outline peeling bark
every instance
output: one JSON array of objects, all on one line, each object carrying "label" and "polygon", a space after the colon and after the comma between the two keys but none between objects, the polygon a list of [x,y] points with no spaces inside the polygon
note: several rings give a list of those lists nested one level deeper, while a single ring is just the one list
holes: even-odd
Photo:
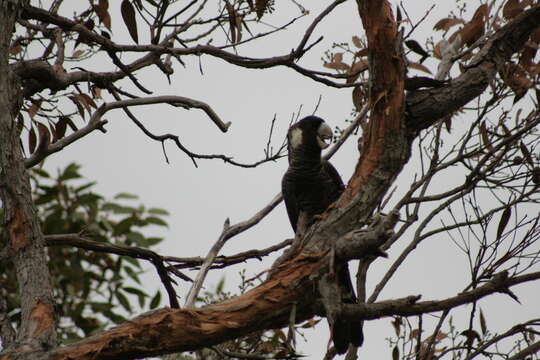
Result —
[{"label": "peeling bark", "polygon": [[14,120],[21,93],[17,92],[16,80],[8,68],[8,51],[18,9],[18,2],[0,1],[0,197],[4,211],[3,221],[9,237],[8,250],[15,267],[21,296],[22,319],[14,347],[19,351],[38,350],[56,345],[56,339],[54,315],[54,303],[44,247],[44,240],[32,201],[29,178],[24,166],[23,156],[19,142],[19,131]]}]

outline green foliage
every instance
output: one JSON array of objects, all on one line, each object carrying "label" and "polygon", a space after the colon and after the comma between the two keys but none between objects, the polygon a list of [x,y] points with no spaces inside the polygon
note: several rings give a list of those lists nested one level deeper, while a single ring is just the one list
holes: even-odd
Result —
[{"label": "green foliage", "polygon": [[[55,296],[61,336],[66,341],[72,341],[88,335],[110,324],[125,321],[125,317],[142,310],[153,309],[159,305],[161,298],[159,291],[155,294],[148,294],[141,284],[140,276],[143,271],[140,261],[136,259],[70,247],[56,246],[48,248],[49,264],[55,290]],[[78,233],[89,239],[105,243],[149,248],[161,242],[163,238],[146,236],[144,230],[155,226],[166,227],[168,223],[162,218],[168,214],[165,210],[157,208],[146,209],[144,205],[133,206],[133,202],[138,199],[136,195],[122,193],[115,196],[113,201],[106,200],[103,196],[92,191],[95,182],[86,182],[80,173],[80,165],[71,164],[54,177],[42,169],[32,169],[33,195],[44,234],[61,234]],[[12,321],[17,322],[20,316],[16,278],[11,264],[7,264],[7,271],[0,272],[0,281],[5,292]]]}]

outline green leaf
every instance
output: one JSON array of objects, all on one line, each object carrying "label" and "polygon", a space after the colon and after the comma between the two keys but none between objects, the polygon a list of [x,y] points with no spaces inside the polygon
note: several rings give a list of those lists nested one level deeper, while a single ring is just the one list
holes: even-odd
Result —
[{"label": "green leaf", "polygon": [[114,307],[111,303],[97,302],[91,302],[90,304],[91,310],[95,312],[99,312],[101,313],[110,310]]},{"label": "green leaf", "polygon": [[67,166],[63,172],[58,178],[59,181],[65,181],[67,180],[80,178],[83,177],[79,174],[78,170],[79,170],[81,166],[77,164],[73,163],[72,163]]},{"label": "green leaf", "polygon": [[79,203],[83,205],[90,205],[98,202],[98,201],[102,199],[103,198],[99,195],[92,193],[87,193],[80,195],[78,198]]},{"label": "green leaf", "polygon": [[146,248],[148,248],[157,244],[164,240],[162,239],[164,238],[153,237],[149,237],[151,238],[145,238],[140,240],[139,245],[140,246]]},{"label": "green leaf", "polygon": [[133,280],[139,284],[141,284],[140,280],[137,273],[130,267],[128,266],[123,266],[124,271],[126,272],[129,277],[133,279]]},{"label": "green leaf", "polygon": [[139,306],[142,308],[144,307],[146,298],[148,296],[146,293],[139,289],[131,287],[124,287],[123,290],[128,293],[135,295],[138,297]]},{"label": "green leaf", "polygon": [[141,269],[141,267],[140,263],[138,259],[127,256],[122,256],[123,259],[129,263],[137,267],[137,268]]},{"label": "green leaf", "polygon": [[118,300],[120,304],[124,309],[130,313],[132,312],[131,306],[127,298],[123,293],[118,290],[115,293],[115,295]]},{"label": "green leaf", "polygon": [[160,304],[161,300],[161,294],[159,290],[158,290],[152,299],[149,306],[150,309],[155,309]]},{"label": "green leaf", "polygon": [[97,183],[95,182],[91,182],[84,185],[80,186],[76,188],[75,189],[75,193],[77,193],[77,194],[89,188],[94,186]]},{"label": "green leaf", "polygon": [[218,283],[216,287],[216,293],[218,294],[222,293],[224,288],[225,283],[225,279],[223,276]]},{"label": "green leaf", "polygon": [[127,321],[127,319],[126,318],[111,311],[106,311],[102,314],[111,320],[116,324],[119,324]]},{"label": "green leaf", "polygon": [[148,208],[148,213],[156,215],[161,215],[166,216],[170,215],[168,211],[164,209],[158,208],[150,208],[149,210]]},{"label": "green leaf", "polygon": [[114,199],[136,199],[140,198],[136,195],[128,193],[120,193],[116,195],[115,194]]},{"label": "green leaf", "polygon": [[130,245],[130,243],[133,243],[141,247],[145,239],[143,235],[139,232],[138,232],[133,231],[125,235],[127,240],[126,243]]},{"label": "green leaf", "polygon": [[114,235],[121,235],[130,232],[130,229],[134,222],[134,218],[133,217],[129,217],[125,219],[124,219],[117,224],[113,225],[114,229]]},{"label": "green leaf", "polygon": [[154,224],[160,226],[168,227],[168,224],[163,220],[157,217],[153,216],[148,216],[150,217],[146,217],[144,220],[151,224]]},{"label": "green leaf", "polygon": [[108,203],[103,204],[102,206],[102,210],[105,211],[111,211],[116,214],[131,214],[135,212],[135,209],[131,207],[125,206],[120,205],[116,203],[106,202]]},{"label": "green leaf", "polygon": [[50,177],[49,173],[42,169],[38,168],[33,168],[32,171],[35,175],[45,178],[50,178]]}]

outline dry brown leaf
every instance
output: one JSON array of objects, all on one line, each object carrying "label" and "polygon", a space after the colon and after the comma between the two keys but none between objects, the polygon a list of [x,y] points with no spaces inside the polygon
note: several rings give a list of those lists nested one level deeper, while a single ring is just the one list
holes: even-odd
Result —
[{"label": "dry brown leaf", "polygon": [[355,53],[356,56],[359,57],[363,57],[368,55],[369,54],[369,50],[366,46],[366,48],[364,48]]},{"label": "dry brown leaf", "polygon": [[441,58],[442,60],[441,46],[442,44],[446,44],[448,43],[447,41],[443,39],[437,43],[433,49],[432,53],[433,57],[434,57],[440,60]]},{"label": "dry brown leaf", "polygon": [[342,62],[343,57],[343,53],[337,53],[332,56],[332,61],[328,63],[323,64],[323,66],[331,69],[338,70],[347,70],[351,67],[347,64]]},{"label": "dry brown leaf", "polygon": [[359,37],[355,35],[355,36],[352,37],[352,41],[354,45],[358,48],[362,49],[364,46],[364,45]]},{"label": "dry brown leaf", "polygon": [[524,158],[528,164],[532,167],[534,166],[534,164],[532,156],[529,150],[526,145],[522,142],[520,142],[520,149],[522,153]]},{"label": "dry brown leaf", "polygon": [[267,7],[269,0],[256,0],[255,5],[255,7],[258,18],[259,19],[262,17]]},{"label": "dry brown leaf", "polygon": [[347,78],[346,83],[348,84],[353,83],[357,80],[361,73],[362,72],[368,68],[368,62],[365,60],[360,60],[352,64],[352,65],[348,70],[348,74],[351,74],[351,76]]},{"label": "dry brown leaf", "polygon": [[54,142],[64,137],[66,132],[67,126],[67,121],[65,116],[61,116],[55,126],[53,134],[54,139],[53,142]]},{"label": "dry brown leaf", "polygon": [[439,331],[437,334],[430,336],[423,341],[423,343],[428,344],[434,341],[434,343],[437,343],[444,339],[448,337],[448,335],[444,333]]},{"label": "dry brown leaf", "polygon": [[80,116],[84,118],[84,108],[82,104],[78,98],[74,95],[78,95],[79,94],[75,94],[67,97],[75,104],[80,115]]},{"label": "dry brown leaf", "polygon": [[499,223],[497,229],[496,239],[499,240],[501,237],[507,225],[511,215],[511,209],[510,207],[506,207],[503,212],[499,221]]},{"label": "dry brown leaf", "polygon": [[485,335],[487,334],[487,329],[488,331],[486,320],[482,310],[480,309],[479,317],[481,329],[482,330],[482,334]]},{"label": "dry brown leaf", "polygon": [[28,113],[31,119],[33,119],[35,115],[36,115],[40,108],[41,102],[42,101],[34,101],[28,110]]},{"label": "dry brown leaf", "polygon": [[121,6],[121,15],[130,35],[134,42],[138,44],[138,36],[136,16],[135,10],[133,6],[129,0],[123,0]]},{"label": "dry brown leaf", "polygon": [[400,355],[398,346],[397,345],[395,346],[394,347],[392,351],[392,360],[399,360]]},{"label": "dry brown leaf", "polygon": [[98,6],[94,6],[94,9],[100,21],[110,30],[111,30],[111,19],[110,15],[108,11],[109,5],[108,0],[99,0]]},{"label": "dry brown leaf", "polygon": [[237,31],[237,42],[240,42],[242,39],[242,24],[246,22],[243,21],[243,15],[239,14],[241,13],[236,12],[235,22]]},{"label": "dry brown leaf", "polygon": [[484,22],[488,19],[489,13],[489,8],[487,4],[482,4],[484,5],[480,5],[476,10],[472,18],[472,20],[480,19]]},{"label": "dry brown leaf", "polygon": [[432,74],[430,70],[425,66],[419,63],[415,62],[409,62],[409,67],[413,69],[414,69],[430,74]]},{"label": "dry brown leaf", "polygon": [[93,99],[88,95],[83,93],[79,94],[74,94],[74,98],[75,96],[79,102],[85,107],[89,114],[91,113],[91,107],[96,108],[97,108],[97,106]]},{"label": "dry brown leaf", "polygon": [[30,125],[30,129],[28,135],[28,142],[29,152],[30,154],[34,153],[36,147],[37,141],[37,137],[34,129],[32,125]]},{"label": "dry brown leaf", "polygon": [[508,63],[505,67],[502,72],[501,76],[506,85],[510,87],[515,94],[515,98],[514,103],[525,95],[529,88],[533,87],[534,83],[528,78],[526,73],[522,66],[512,63]]},{"label": "dry brown leaf", "polygon": [[520,0],[508,0],[503,8],[503,17],[508,20],[513,18],[520,14],[523,10],[528,4],[528,2],[526,1],[520,2]]},{"label": "dry brown leaf", "polygon": [[363,85],[359,85],[355,86],[352,92],[352,101],[356,111],[360,112],[364,104],[365,100],[365,93]]},{"label": "dry brown leaf", "polygon": [[434,25],[433,29],[436,30],[448,31],[450,28],[459,24],[463,24],[466,22],[462,19],[458,18],[444,18],[440,20]]},{"label": "dry brown leaf", "polygon": [[94,98],[100,98],[101,100],[102,96],[101,95],[102,89],[98,87],[93,86],[95,87],[91,87],[93,88],[91,89],[94,96]]},{"label": "dry brown leaf", "polygon": [[9,49],[9,54],[12,55],[17,55],[19,53],[23,50],[23,47],[19,44],[18,44],[14,46],[10,48]]},{"label": "dry brown leaf", "polygon": [[462,38],[462,43],[470,46],[474,44],[484,33],[484,22],[483,17],[474,18],[468,23],[460,30],[460,34]]},{"label": "dry brown leaf", "polygon": [[73,52],[72,56],[73,58],[77,58],[81,56],[81,55],[85,53],[85,51],[80,49]]},{"label": "dry brown leaf", "polygon": [[233,44],[237,42],[237,38],[236,33],[237,35],[236,26],[236,12],[233,6],[227,1],[225,3],[227,12],[228,14],[229,25],[231,34],[231,41]]},{"label": "dry brown leaf", "polygon": [[42,148],[48,146],[50,142],[50,136],[49,129],[43,124],[38,122],[36,123],[38,130],[38,140],[39,138],[38,145],[38,152],[40,148]]},{"label": "dry brown leaf", "polygon": [[419,329],[413,329],[410,334],[409,337],[409,339],[417,339],[420,334],[421,330]]},{"label": "dry brown leaf", "polygon": [[480,132],[483,144],[490,152],[494,151],[494,148],[490,140],[485,122],[486,121],[482,121],[480,124]]}]

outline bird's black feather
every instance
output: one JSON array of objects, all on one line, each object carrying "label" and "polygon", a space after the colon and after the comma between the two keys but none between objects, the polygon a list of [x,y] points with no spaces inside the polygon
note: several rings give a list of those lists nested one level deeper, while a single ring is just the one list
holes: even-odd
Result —
[{"label": "bird's black feather", "polygon": [[[282,179],[282,192],[290,221],[294,231],[297,232],[298,220],[301,212],[305,212],[309,218],[308,223],[313,222],[314,216],[322,213],[339,198],[344,189],[344,184],[338,172],[332,164],[321,159],[321,144],[317,139],[322,126],[327,127],[322,119],[311,115],[301,120],[290,128],[288,134],[289,167]],[[360,320],[344,318],[339,314],[333,322],[332,331],[332,337],[337,353],[345,353],[350,343],[358,347],[363,343],[362,324]],[[342,302],[352,304],[357,302],[351,280],[347,263],[336,264],[337,280],[339,284]]]}]

